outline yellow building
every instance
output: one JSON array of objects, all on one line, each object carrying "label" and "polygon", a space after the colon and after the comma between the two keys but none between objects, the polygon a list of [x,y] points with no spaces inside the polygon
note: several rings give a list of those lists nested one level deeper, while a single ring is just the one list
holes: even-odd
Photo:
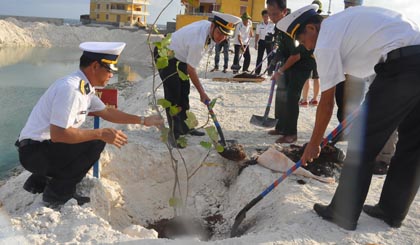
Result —
[{"label": "yellow building", "polygon": [[90,15],[89,15],[91,22],[96,23],[111,24],[121,26],[131,26],[136,25],[142,27],[146,26],[146,18],[149,14],[147,10],[147,6],[151,4],[149,0],[90,0]]},{"label": "yellow building", "polygon": [[210,16],[212,11],[218,11],[231,14],[240,17],[243,13],[247,12],[252,18],[252,22],[258,22],[262,21],[261,13],[265,6],[265,0],[181,0],[181,2],[185,7],[185,14],[181,15],[177,15],[176,22],[176,29],[198,20],[206,19]]}]

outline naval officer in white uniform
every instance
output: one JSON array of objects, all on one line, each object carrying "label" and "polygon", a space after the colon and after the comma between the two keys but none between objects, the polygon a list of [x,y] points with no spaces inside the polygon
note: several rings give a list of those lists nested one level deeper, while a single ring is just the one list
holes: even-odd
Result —
[{"label": "naval officer in white uniform", "polygon": [[79,45],[83,52],[80,61],[79,70],[54,82],[41,97],[33,109],[16,143],[18,147],[20,161],[23,167],[32,173],[24,185],[24,189],[32,193],[43,193],[43,201],[47,206],[58,207],[74,197],[80,205],[90,201],[89,197],[78,196],[75,192],[76,184],[80,182],[92,166],[99,158],[104,148],[106,143],[112,144],[119,148],[127,144],[127,137],[122,131],[111,128],[89,129],[79,129],[89,112],[110,122],[128,124],[140,124],[148,126],[160,126],[164,123],[160,116],[153,116],[145,117],[125,113],[113,108],[107,108],[104,104],[95,94],[95,87],[101,87],[105,86],[116,70],[116,65],[120,54],[125,47],[125,43],[115,42],[86,42]]},{"label": "naval officer in white uniform", "polygon": [[[197,74],[196,69],[199,64],[201,59],[208,49],[210,42],[221,43],[228,36],[232,36],[236,25],[241,19],[232,15],[213,11],[214,17],[212,21],[204,20],[195,22],[183,27],[172,34],[169,47],[174,53],[174,58],[170,59],[167,67],[159,70],[159,74],[163,83],[165,99],[178,106],[181,110],[177,115],[171,116],[167,108],[167,113],[168,123],[175,138],[169,136],[169,142],[175,147],[182,148],[176,141],[181,135],[190,134],[196,136],[202,136],[205,134],[194,129],[190,130],[184,121],[187,119],[186,111],[190,109],[189,102],[190,85],[189,80],[184,81],[179,76],[177,70],[181,70],[184,74],[188,74],[190,79],[200,95],[200,100],[204,103],[210,100],[203,87]],[[155,59],[159,58],[157,54],[157,49],[155,49]]]},{"label": "naval officer in white uniform", "polygon": [[[360,77],[366,77],[377,74],[370,86],[358,117],[352,124],[348,146],[348,152],[334,197],[329,205],[314,204],[314,209],[319,216],[348,230],[355,230],[362,210],[370,216],[380,219],[392,227],[399,228],[407,214],[420,185],[420,73],[417,69],[420,65],[420,29],[415,23],[399,13],[388,9],[376,7],[351,7],[324,20],[316,11],[317,6],[309,5],[294,12],[277,23],[277,28],[299,41],[306,48],[314,51],[321,83],[321,99],[317,109],[315,126],[310,140],[305,149],[301,159],[304,165],[319,156],[321,142],[333,112],[335,88],[337,84],[345,79],[344,73]],[[398,128],[399,140],[386,177],[379,202],[375,205],[364,205],[373,173],[374,160],[390,136]]]}]

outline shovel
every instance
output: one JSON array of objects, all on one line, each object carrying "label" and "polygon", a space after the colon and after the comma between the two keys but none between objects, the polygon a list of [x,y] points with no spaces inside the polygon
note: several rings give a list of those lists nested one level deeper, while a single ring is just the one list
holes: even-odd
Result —
[{"label": "shovel", "polygon": [[[255,75],[254,73],[258,67],[262,66],[262,65],[264,61],[276,52],[276,51],[274,48],[270,53],[266,55],[264,59],[253,69],[250,73],[244,72],[240,74],[235,75],[234,78],[261,78],[261,75]],[[265,72],[264,70],[263,75]],[[267,68],[266,71],[268,68],[267,66]]]},{"label": "shovel", "polygon": [[[251,120],[250,118],[250,123],[255,125],[269,128],[274,127],[277,123],[278,119],[270,118],[268,117],[272,102],[274,91],[276,81],[277,80],[273,79],[271,81],[271,85],[270,92],[267,104],[265,111],[264,116],[252,115]],[[277,71],[279,65],[277,63],[276,68]],[[284,79],[284,75],[282,75],[281,79]]]},{"label": "shovel", "polygon": [[239,161],[243,160],[246,156],[242,145],[238,144],[239,143],[235,140],[225,140],[225,138],[220,125],[212,108],[208,99],[205,103],[206,104],[209,111],[209,113],[214,123],[218,133],[220,137],[220,144],[224,147],[224,151],[219,153],[221,156],[227,159],[235,161]]},{"label": "shovel", "polygon": [[[240,235],[238,231],[239,226],[241,222],[245,219],[247,210],[249,210],[265,197],[269,193],[275,188],[287,177],[291,174],[302,165],[300,160],[285,172],[268,187],[261,193],[245,206],[238,214],[235,218],[235,221],[232,227],[231,233],[231,237],[235,237]],[[333,140],[344,130],[352,123],[359,113],[360,109],[356,109],[353,113],[346,117],[346,119],[342,121],[342,123],[337,126],[321,143],[321,148],[329,142]]]}]

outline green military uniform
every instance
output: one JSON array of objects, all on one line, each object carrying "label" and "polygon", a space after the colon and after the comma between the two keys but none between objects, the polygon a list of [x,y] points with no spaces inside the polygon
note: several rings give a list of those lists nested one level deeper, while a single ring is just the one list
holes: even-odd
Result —
[{"label": "green military uniform", "polygon": [[294,41],[289,36],[282,32],[278,32],[276,36],[276,40],[278,47],[276,54],[276,61],[280,61],[283,65],[291,55],[300,54],[300,60],[284,72],[284,79],[279,80],[276,92],[275,109],[275,117],[279,119],[275,129],[283,135],[297,135],[297,124],[299,112],[299,102],[301,91],[305,82],[309,77],[313,68],[315,67],[315,61],[313,57],[313,51],[309,51],[301,45],[296,48]]}]

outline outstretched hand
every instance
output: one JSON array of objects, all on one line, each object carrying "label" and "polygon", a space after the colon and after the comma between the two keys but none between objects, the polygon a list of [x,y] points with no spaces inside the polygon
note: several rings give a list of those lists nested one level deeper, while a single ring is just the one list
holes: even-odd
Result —
[{"label": "outstretched hand", "polygon": [[157,128],[161,128],[163,126],[164,122],[163,118],[159,115],[153,115],[145,118],[144,125],[147,126],[156,126]]},{"label": "outstretched hand", "polygon": [[102,131],[102,135],[101,139],[105,142],[109,144],[115,145],[116,147],[120,148],[126,144],[128,143],[128,138],[121,130],[117,130],[112,128],[104,128],[100,131]]}]

